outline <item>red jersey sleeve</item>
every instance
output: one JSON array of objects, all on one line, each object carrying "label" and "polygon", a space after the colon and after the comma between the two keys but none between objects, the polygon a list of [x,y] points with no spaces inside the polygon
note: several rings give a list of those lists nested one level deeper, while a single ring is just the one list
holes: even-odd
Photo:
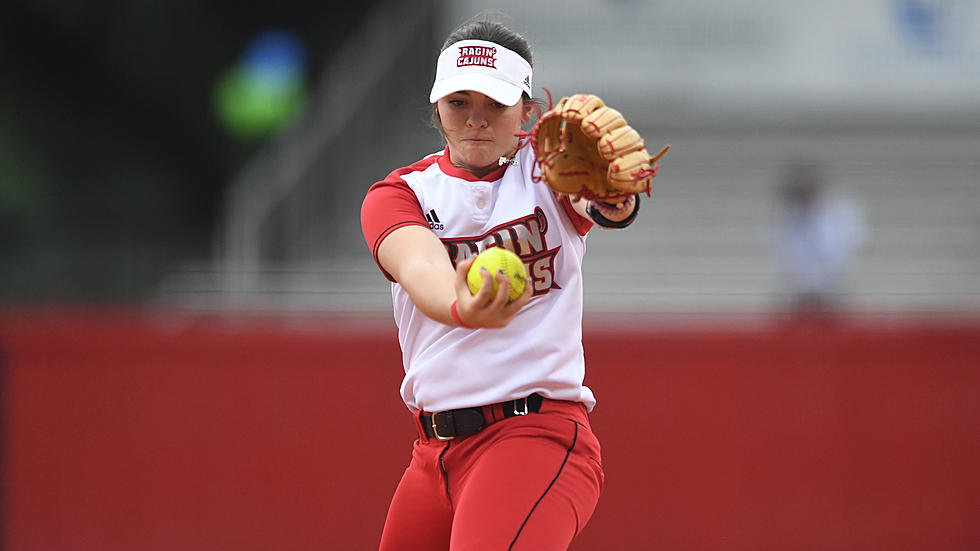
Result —
[{"label": "red jersey sleeve", "polygon": [[399,228],[411,225],[418,225],[428,228],[428,224],[424,217],[417,197],[402,177],[411,172],[420,170],[436,161],[436,157],[425,159],[411,166],[394,171],[384,180],[371,186],[366,195],[361,207],[361,218],[362,232],[378,266],[387,279],[394,282],[394,278],[378,263],[378,249],[381,243],[390,233]]},{"label": "red jersey sleeve", "polygon": [[565,195],[559,201],[560,205],[581,237],[587,234],[594,224],[592,220],[582,217],[574,208],[571,204],[569,196]]}]

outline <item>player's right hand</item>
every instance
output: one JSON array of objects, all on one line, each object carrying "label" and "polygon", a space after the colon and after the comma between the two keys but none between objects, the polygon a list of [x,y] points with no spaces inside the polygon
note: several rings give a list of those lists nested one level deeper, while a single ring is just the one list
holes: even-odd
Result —
[{"label": "player's right hand", "polygon": [[[513,301],[508,302],[510,286],[509,278],[502,273],[492,274],[484,268],[481,273],[482,284],[477,294],[471,294],[467,281],[467,273],[476,257],[474,256],[457,264],[456,271],[455,287],[457,299],[457,312],[460,318],[465,324],[475,328],[501,328],[507,326],[520,310],[531,298],[533,291],[533,285],[530,277],[523,293]],[[497,277],[498,287],[496,295],[492,296],[493,290],[492,277]]]}]

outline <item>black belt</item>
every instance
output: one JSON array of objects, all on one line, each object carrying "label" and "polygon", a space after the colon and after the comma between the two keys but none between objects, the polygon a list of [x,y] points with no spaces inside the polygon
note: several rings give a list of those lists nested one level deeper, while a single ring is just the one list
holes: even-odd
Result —
[{"label": "black belt", "polygon": [[441,440],[450,440],[456,437],[476,433],[497,420],[494,411],[499,406],[502,410],[503,418],[507,418],[539,412],[544,398],[535,392],[526,398],[515,399],[492,405],[456,409],[430,413],[423,412],[419,418],[426,437]]}]

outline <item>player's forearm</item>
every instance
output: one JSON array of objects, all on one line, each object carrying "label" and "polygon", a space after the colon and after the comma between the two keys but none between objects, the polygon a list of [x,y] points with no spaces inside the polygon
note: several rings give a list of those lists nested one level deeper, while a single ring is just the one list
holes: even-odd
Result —
[{"label": "player's forearm", "polygon": [[394,231],[379,245],[378,258],[381,265],[408,294],[419,310],[429,317],[437,321],[453,325],[450,307],[456,298],[454,284],[456,273],[443,245],[428,228],[417,226],[405,226]]},{"label": "player's forearm", "polygon": [[416,307],[429,318],[448,325],[456,325],[451,314],[451,305],[456,299],[454,287],[455,273],[421,260],[406,265],[400,273],[398,281],[409,295]]}]

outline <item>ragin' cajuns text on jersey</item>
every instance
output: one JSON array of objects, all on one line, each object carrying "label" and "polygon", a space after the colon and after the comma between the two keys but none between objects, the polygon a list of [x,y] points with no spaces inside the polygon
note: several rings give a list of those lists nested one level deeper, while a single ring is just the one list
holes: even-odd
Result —
[{"label": "ragin' cajuns text on jersey", "polygon": [[560,249],[560,245],[553,248],[549,248],[547,236],[548,217],[540,207],[536,207],[534,213],[523,218],[502,224],[489,230],[486,234],[470,238],[443,239],[453,265],[465,260],[490,247],[502,247],[517,253],[522,259],[528,269],[534,295],[544,293],[553,288],[560,289],[555,281],[554,270],[555,257]]},{"label": "ragin' cajuns text on jersey", "polygon": [[408,408],[432,411],[487,404],[520,397],[536,392],[553,399],[581,401],[591,410],[595,402],[591,390],[584,386],[584,356],[580,339],[583,300],[581,265],[585,250],[586,235],[593,224],[576,213],[566,198],[559,201],[549,188],[532,180],[533,157],[528,147],[519,151],[516,164],[506,164],[481,180],[451,164],[447,151],[433,154],[412,165],[395,171],[369,189],[362,207],[362,229],[376,259],[379,245],[389,233],[407,225],[427,226],[443,243],[453,265],[491,247],[504,247],[516,253],[526,264],[533,289],[532,299],[506,328],[474,330],[437,323],[417,310],[407,292],[391,277],[393,305],[406,374],[400,390]]}]

